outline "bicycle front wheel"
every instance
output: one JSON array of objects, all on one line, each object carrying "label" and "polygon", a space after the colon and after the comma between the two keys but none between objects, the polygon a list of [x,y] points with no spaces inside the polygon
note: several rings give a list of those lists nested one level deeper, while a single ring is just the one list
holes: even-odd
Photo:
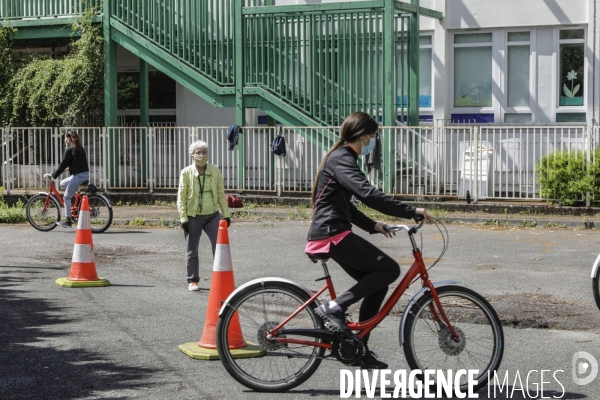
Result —
[{"label": "bicycle front wheel", "polygon": [[106,231],[112,222],[113,216],[113,212],[112,207],[107,199],[103,196],[92,194],[88,196],[88,202],[90,214],[90,219],[91,229],[93,233],[100,233]]},{"label": "bicycle front wheel", "polygon": [[26,205],[26,216],[31,225],[36,229],[42,231],[49,231],[55,228],[57,223],[60,219],[60,207],[57,201],[47,194],[37,194],[30,198]]},{"label": "bicycle front wheel", "polygon": [[[479,370],[474,391],[481,389],[488,381],[488,372],[496,371],[502,361],[504,339],[501,323],[494,309],[482,296],[471,290],[460,286],[444,286],[436,290],[444,313],[460,339],[456,341],[450,330],[441,317],[432,295],[428,293],[422,296],[411,308],[407,317],[404,333],[404,350],[408,364],[413,369],[442,371],[446,377],[449,370],[455,373],[459,370]],[[467,376],[463,375],[460,385],[461,392],[467,393]]]},{"label": "bicycle front wheel", "polygon": [[[266,281],[249,287],[238,296],[235,296],[221,314],[217,328],[217,346],[220,359],[227,370],[236,380],[247,387],[257,391],[274,392],[286,391],[303,383],[315,372],[321,362],[325,349],[307,345],[279,342],[267,337],[267,332],[286,319],[311,297],[300,288],[280,282],[270,282]],[[314,303],[305,308],[285,325],[285,329],[322,329],[322,320],[313,312]],[[318,340],[309,337],[284,334],[276,337],[311,341]],[[243,355],[235,347],[240,347],[240,341],[246,343],[247,354]]]}]

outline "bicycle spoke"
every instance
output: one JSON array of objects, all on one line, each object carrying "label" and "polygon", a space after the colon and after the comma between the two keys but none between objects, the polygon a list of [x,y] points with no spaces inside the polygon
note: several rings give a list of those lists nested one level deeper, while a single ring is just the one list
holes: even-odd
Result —
[{"label": "bicycle spoke", "polygon": [[[237,300],[227,309],[228,321],[231,315],[237,315],[244,339],[263,350],[256,357],[237,359],[226,354],[222,359],[225,366],[236,379],[250,387],[263,389],[267,387],[294,387],[308,374],[312,374],[322,359],[324,349],[317,349],[312,346],[278,341],[267,338],[267,333],[296,311],[306,300],[306,294],[298,295],[293,292],[283,288],[271,289],[263,288],[253,292],[241,300]],[[310,306],[299,312],[296,316],[286,323],[286,328],[293,329],[316,329],[320,323]],[[279,337],[289,339],[316,340],[312,338],[287,334],[283,331]],[[223,342],[220,346],[220,354],[230,338],[222,332],[218,335]]]}]

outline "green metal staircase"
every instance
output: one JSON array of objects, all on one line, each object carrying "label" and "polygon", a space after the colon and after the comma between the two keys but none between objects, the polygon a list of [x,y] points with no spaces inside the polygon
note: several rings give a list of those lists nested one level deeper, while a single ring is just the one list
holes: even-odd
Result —
[{"label": "green metal staircase", "polygon": [[[442,19],[441,13],[420,7],[418,1],[378,0],[285,6],[274,6],[274,0],[104,0],[102,8],[105,72],[105,126],[117,126],[117,43],[140,58],[141,122],[147,121],[148,105],[148,65],[153,66],[216,107],[235,107],[237,125],[244,125],[245,108],[260,108],[271,118],[289,126],[338,126],[347,114],[361,110],[372,115],[384,126],[394,126],[398,117],[412,126],[418,125],[419,15]],[[57,31],[47,26],[60,23],[58,18],[80,14],[88,6],[101,5],[101,0],[3,0],[0,12],[3,25],[31,28],[17,32],[25,38],[34,28],[42,29],[31,37],[40,37]],[[392,143],[384,142],[384,169],[391,171],[394,160],[385,154],[393,154]],[[310,141],[321,145],[334,139],[334,134],[322,129],[326,137],[308,137]],[[69,3],[56,13],[57,3]]]},{"label": "green metal staircase", "polygon": [[274,6],[275,0],[0,0],[0,24],[18,28],[17,39],[49,39],[69,36],[71,32],[62,28],[90,7],[103,7],[97,21],[104,24],[107,109],[106,126],[115,125],[116,44],[120,44],[142,60],[142,73],[147,62],[165,73],[216,107],[235,107],[241,120],[244,108],[261,108],[270,116],[288,125],[301,126],[337,126],[348,113],[359,110],[370,113],[387,126],[392,126],[399,113],[415,126],[418,121],[418,15],[442,18],[441,13],[419,7],[419,0],[410,0],[411,4],[394,0],[376,0],[288,6]]},{"label": "green metal staircase", "polygon": [[[393,125],[399,110],[418,122],[418,76],[418,14],[441,18],[440,13],[418,7],[418,0],[410,4],[392,0],[381,0],[289,6],[273,6],[269,0],[109,0],[104,3],[105,43],[117,43],[187,87],[203,99],[218,107],[236,107],[238,124],[243,125],[243,108],[259,108],[286,125],[299,126],[337,126],[348,113],[359,110],[372,114],[384,124]],[[107,45],[107,74],[116,67],[116,59]],[[400,104],[407,94],[409,104]]]}]

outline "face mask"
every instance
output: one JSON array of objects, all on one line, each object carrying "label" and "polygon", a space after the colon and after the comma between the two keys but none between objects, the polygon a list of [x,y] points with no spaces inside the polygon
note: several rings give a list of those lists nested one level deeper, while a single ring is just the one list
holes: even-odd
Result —
[{"label": "face mask", "polygon": [[196,156],[194,159],[195,165],[200,167],[204,167],[207,164],[208,160],[208,155],[202,155],[200,156]]},{"label": "face mask", "polygon": [[376,143],[376,139],[374,138],[370,138],[370,141],[368,145],[363,145],[361,152],[361,155],[368,155],[374,148]]}]

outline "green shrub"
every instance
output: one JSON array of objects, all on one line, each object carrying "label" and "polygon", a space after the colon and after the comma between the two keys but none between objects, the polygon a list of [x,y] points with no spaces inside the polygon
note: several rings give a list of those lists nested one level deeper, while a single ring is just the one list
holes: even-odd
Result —
[{"label": "green shrub", "polygon": [[7,203],[0,199],[0,223],[21,223],[27,221],[25,210],[25,205],[20,199],[14,206],[10,207]]},{"label": "green shrub", "polygon": [[589,168],[587,162],[585,153],[581,151],[560,151],[544,156],[536,166],[541,187],[541,195],[545,198],[558,200],[561,204],[572,205],[577,201],[582,200],[587,193],[600,193],[599,187],[600,183],[600,175],[597,173],[600,172],[600,149],[596,149],[595,163],[590,163]]}]

